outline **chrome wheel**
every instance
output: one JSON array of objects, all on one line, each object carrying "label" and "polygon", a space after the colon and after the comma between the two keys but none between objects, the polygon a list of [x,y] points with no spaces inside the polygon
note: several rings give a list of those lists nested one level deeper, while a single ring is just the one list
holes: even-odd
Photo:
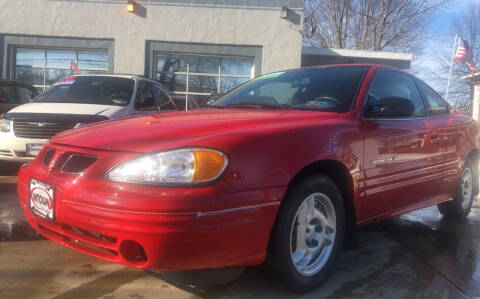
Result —
[{"label": "chrome wheel", "polygon": [[328,196],[322,193],[313,193],[306,198],[300,205],[295,215],[290,232],[290,253],[292,261],[298,273],[304,276],[312,276],[319,272],[327,262],[332,252],[336,234],[336,218],[335,209],[331,201]]},{"label": "chrome wheel", "polygon": [[467,166],[463,171],[461,177],[460,184],[461,192],[460,194],[462,198],[461,199],[461,205],[464,210],[468,209],[473,198],[472,196],[473,190],[473,177],[471,169]]}]

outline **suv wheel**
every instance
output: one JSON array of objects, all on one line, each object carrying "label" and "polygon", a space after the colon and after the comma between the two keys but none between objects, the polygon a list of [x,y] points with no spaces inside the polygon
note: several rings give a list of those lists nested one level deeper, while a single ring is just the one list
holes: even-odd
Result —
[{"label": "suv wheel", "polygon": [[463,169],[457,185],[456,195],[452,201],[441,203],[438,206],[440,213],[447,217],[455,218],[459,219],[467,217],[471,209],[473,202],[474,196],[473,192],[474,188],[474,180],[478,180],[478,177],[475,176],[476,172],[473,167],[474,163],[470,160],[467,160]]},{"label": "suv wheel", "polygon": [[306,293],[326,280],[334,267],[342,246],[345,228],[345,217],[343,201],[336,185],[326,176],[320,175],[306,178],[294,187],[284,200],[279,212],[273,236],[272,265],[279,273],[293,291],[299,293]]}]

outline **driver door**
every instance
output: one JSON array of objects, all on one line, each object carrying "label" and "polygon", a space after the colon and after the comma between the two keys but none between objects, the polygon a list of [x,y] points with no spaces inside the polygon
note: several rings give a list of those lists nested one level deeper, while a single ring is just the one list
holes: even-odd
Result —
[{"label": "driver door", "polygon": [[438,176],[442,169],[442,155],[429,140],[429,132],[426,120],[426,108],[423,100],[412,77],[407,74],[393,70],[380,70],[376,75],[371,87],[365,110],[373,105],[381,103],[382,99],[410,101],[414,108],[410,115],[402,117],[373,117],[363,120],[364,140],[364,165],[365,179],[364,200],[362,206],[361,218],[366,219],[381,215],[393,213],[409,206],[417,204],[434,195],[438,186]]}]

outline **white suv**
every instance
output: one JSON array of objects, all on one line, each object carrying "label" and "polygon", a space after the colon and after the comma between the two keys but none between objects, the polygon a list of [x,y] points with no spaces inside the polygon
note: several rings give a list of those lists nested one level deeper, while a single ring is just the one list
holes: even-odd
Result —
[{"label": "white suv", "polygon": [[0,125],[0,160],[25,162],[33,160],[45,143],[57,133],[86,124],[135,114],[177,110],[174,103],[166,88],[159,83],[140,76],[128,75],[78,75],[68,77],[56,83],[30,103],[19,106],[1,116]]}]

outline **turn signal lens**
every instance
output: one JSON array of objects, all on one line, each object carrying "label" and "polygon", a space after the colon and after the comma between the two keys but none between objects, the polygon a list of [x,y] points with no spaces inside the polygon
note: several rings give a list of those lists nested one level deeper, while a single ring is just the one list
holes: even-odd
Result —
[{"label": "turn signal lens", "polygon": [[210,150],[205,150],[199,149],[194,152],[194,166],[195,164],[194,171],[193,180],[195,183],[208,181],[214,179],[223,171],[226,166],[226,159],[224,155],[219,152]]},{"label": "turn signal lens", "polygon": [[226,155],[219,151],[211,149],[199,148],[190,148],[156,153],[139,157],[123,163],[117,166],[107,173],[106,179],[114,181],[137,183],[158,184],[198,184],[212,181],[218,178],[226,169],[228,162]]}]

